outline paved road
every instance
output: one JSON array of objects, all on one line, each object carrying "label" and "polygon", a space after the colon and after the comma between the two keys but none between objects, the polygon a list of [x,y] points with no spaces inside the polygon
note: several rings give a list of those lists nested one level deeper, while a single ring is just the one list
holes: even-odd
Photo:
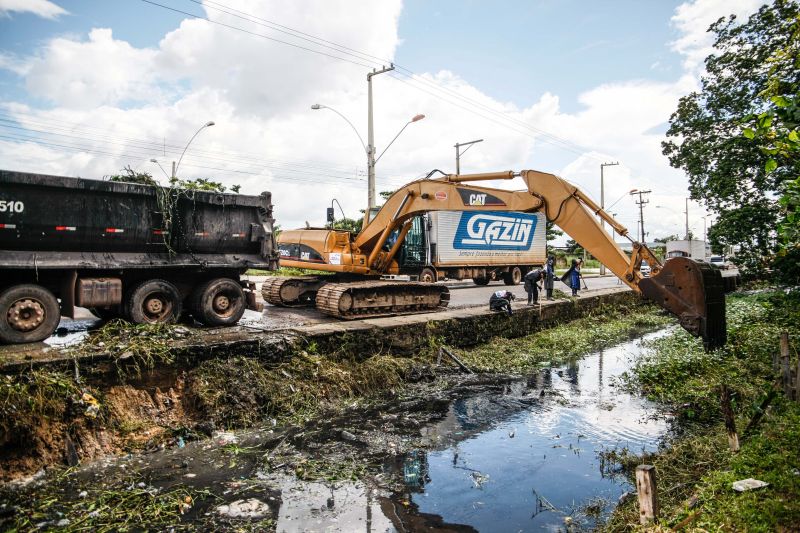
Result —
[{"label": "paved road", "polygon": [[[305,324],[326,323],[338,320],[321,313],[312,308],[287,308],[275,307],[267,304],[262,317],[249,315],[245,317],[245,324],[252,327],[261,327],[267,329],[274,329]],[[507,289],[514,293],[517,299],[514,305],[524,305],[528,298],[522,284],[510,287],[500,282],[493,282],[486,286],[477,286],[470,282],[462,283],[447,283],[451,295],[449,308],[455,309],[479,306],[488,306],[489,298],[493,292],[502,289]],[[585,279],[588,289],[580,292],[586,294],[600,289],[619,286],[616,276],[606,276],[604,277],[589,277]],[[569,293],[567,286],[556,280],[556,288]],[[250,278],[260,284],[261,279]]]},{"label": "paved road", "polygon": [[[338,321],[311,308],[285,308],[275,307],[267,304],[262,314],[247,310],[240,324],[253,328],[271,330],[306,324],[324,323]],[[451,294],[451,298],[449,308],[454,309],[488,305],[489,296],[496,290],[505,289],[511,290],[517,298],[515,305],[524,305],[527,297],[522,285],[509,287],[500,282],[493,282],[486,286],[477,286],[470,282],[448,282]],[[68,344],[81,339],[89,328],[99,325],[100,321],[86,309],[76,307],[76,320],[62,318],[58,333],[44,342],[51,346]],[[580,293],[590,293],[595,290],[617,286],[617,278],[613,276],[604,277],[587,277],[585,281],[588,288]],[[556,288],[568,293],[569,289],[562,282],[556,281]],[[251,278],[259,287],[264,278]]]}]

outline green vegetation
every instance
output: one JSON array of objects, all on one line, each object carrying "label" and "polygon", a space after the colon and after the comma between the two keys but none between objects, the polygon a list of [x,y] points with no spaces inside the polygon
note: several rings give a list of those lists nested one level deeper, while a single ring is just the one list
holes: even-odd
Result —
[{"label": "green vegetation", "polygon": [[[147,485],[138,479],[124,479],[110,484],[93,482],[77,483],[75,472],[67,471],[60,476],[60,484],[22,489],[17,494],[6,494],[6,501],[24,501],[24,508],[5,523],[0,518],[0,526],[10,531],[54,530],[108,532],[115,531],[141,531],[144,524],[150,530],[166,530],[179,525],[182,516],[188,512],[196,505],[213,496],[210,492],[179,486],[163,491]],[[69,496],[79,493],[86,495],[78,499]]]},{"label": "green vegetation", "polygon": [[520,373],[545,365],[556,364],[561,361],[577,357],[598,349],[630,338],[632,334],[637,334],[644,330],[651,330],[669,323],[673,320],[653,306],[645,307],[633,302],[626,306],[602,306],[595,310],[588,316],[541,331],[533,335],[512,339],[497,337],[484,344],[461,352],[462,361],[476,371],[489,372]]},{"label": "green vegetation", "polygon": [[83,342],[72,349],[75,355],[91,354],[100,351],[113,355],[119,378],[124,379],[132,375],[140,378],[142,370],[151,370],[157,364],[172,364],[175,359],[173,348],[175,339],[190,334],[190,329],[168,324],[135,324],[119,319],[115,319],[108,322],[88,336]]},{"label": "green vegetation", "polygon": [[[682,434],[657,454],[640,457],[626,453],[608,455],[607,460],[620,463],[630,476],[637,464],[647,463],[656,465],[662,511],[661,525],[672,527],[691,516],[691,526],[713,530],[764,531],[789,530],[800,522],[800,410],[800,404],[778,395],[760,423],[746,436],[743,431],[773,387],[776,379],[772,365],[773,356],[779,352],[779,333],[787,330],[795,343],[800,339],[800,294],[773,291],[729,297],[728,316],[729,341],[725,348],[707,354],[700,343],[680,329],[652,342],[649,351],[622,380],[627,387],[643,391],[650,398],[666,403],[677,415]],[[720,405],[720,387],[724,384],[733,392],[732,404],[742,444],[741,452],[729,453]],[[608,531],[634,530],[638,525],[637,505],[632,502],[619,507],[607,526]],[[768,488],[742,493],[732,491],[731,482],[751,477],[770,483]],[[696,508],[688,509],[684,502],[693,496],[697,499]]]},{"label": "green vegetation", "polygon": [[253,269],[247,271],[245,275],[254,276],[270,276],[287,277],[311,275],[331,275],[334,273],[325,271],[301,269],[292,267],[280,267],[279,269],[272,271]]},{"label": "green vegetation", "polygon": [[338,402],[367,397],[399,387],[405,382],[412,369],[427,362],[419,358],[404,358],[385,355],[375,355],[363,361],[347,359],[338,360],[302,351],[289,361],[276,365],[249,358],[241,357],[205,361],[189,372],[187,390],[193,405],[208,419],[223,427],[234,428],[248,427],[258,422],[274,418],[281,421],[303,420],[317,415],[326,408],[336,408]]},{"label": "green vegetation", "polygon": [[98,405],[95,399],[97,393],[93,390],[81,388],[69,374],[45,370],[33,370],[27,373],[14,376],[6,375],[0,380],[0,444],[11,441],[22,442],[31,438],[46,421],[62,421],[73,407],[77,413],[84,412],[92,419],[102,412],[94,406]]},{"label": "green vegetation", "polygon": [[[747,275],[766,275],[774,252],[784,250],[795,258],[782,263],[783,267],[796,266],[800,253],[796,247],[797,241],[780,243],[776,251],[774,234],[782,219],[795,212],[798,196],[790,193],[800,170],[800,160],[797,156],[797,96],[800,83],[797,24],[800,4],[793,0],[775,0],[764,5],[745,22],[732,17],[720,19],[709,28],[716,38],[713,52],[705,61],[705,74],[701,80],[701,89],[681,98],[672,117],[663,150],[673,166],[687,172],[692,198],[704,202],[717,216],[717,222],[707,231],[715,252],[722,252],[730,246],[740,246],[736,259]],[[786,199],[783,213],[778,199],[782,196]],[[793,227],[796,232],[797,222],[795,217]],[[757,133],[752,126],[764,130]]]}]

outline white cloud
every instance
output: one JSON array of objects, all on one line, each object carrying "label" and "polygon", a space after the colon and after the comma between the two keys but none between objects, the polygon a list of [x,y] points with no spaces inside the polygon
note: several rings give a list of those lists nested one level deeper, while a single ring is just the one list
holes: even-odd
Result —
[{"label": "white cloud", "polygon": [[[76,149],[0,142],[0,157],[9,168],[98,178],[128,166],[163,175],[149,160],[156,157],[166,170],[198,127],[210,119],[217,123],[199,134],[181,165],[180,174],[242,184],[246,193],[272,190],[279,223],[284,227],[323,223],[325,210],[335,196],[352,216],[366,203],[365,154],[352,128],[331,110],[310,110],[311,103],[327,104],[349,118],[366,141],[366,69],[237,32],[200,20],[185,20],[152,48],[138,48],[118,39],[107,29],[93,29],[86,40],[56,37],[30,58],[0,57],[0,66],[21,75],[31,93],[54,104],[46,110],[6,104],[5,109],[30,128],[42,129],[45,124],[62,126],[49,131],[73,137],[53,137],[47,142],[69,146],[89,146],[91,151],[76,155]],[[387,74],[374,77],[376,141],[379,153],[413,114],[424,113],[427,118],[410,126],[378,163],[378,190],[392,189],[435,168],[454,171],[454,143],[485,138],[462,158],[462,172],[533,168],[562,174],[599,201],[599,163],[618,159],[623,165],[606,169],[606,205],[622,198],[613,210],[634,234],[637,209],[626,193],[633,188],[654,190],[645,215],[650,238],[678,232],[683,219],[652,207],[661,204],[680,214],[687,181],[661,154],[661,133],[680,96],[695,89],[707,24],[732,10],[742,13],[748,8],[712,0],[699,0],[679,6],[672,21],[681,36],[672,46],[686,58],[685,72],[670,83],[640,79],[605,83],[581,94],[577,113],[562,112],[558,95],[546,93],[527,109],[498,100],[468,84],[455,72],[422,73],[415,82],[402,82]],[[382,57],[392,58],[398,45],[397,28],[401,1],[366,3],[354,0],[303,2],[242,0],[235,8]],[[506,122],[482,109],[483,119],[463,109],[467,103],[434,97],[431,82],[511,117],[515,122]],[[305,46],[309,44],[207,8],[208,17]],[[534,133],[543,129],[592,150],[585,153],[573,144],[565,151],[559,140]],[[702,215],[698,207],[690,207],[690,219]]]},{"label": "white cloud", "polygon": [[680,35],[672,44],[672,49],[684,56],[684,68],[689,72],[697,74],[702,70],[705,58],[712,52],[714,39],[712,34],[708,33],[709,26],[721,18],[733,14],[742,22],[763,4],[763,0],[696,0],[685,2],[678,6],[671,21],[674,27],[679,31]]},{"label": "white cloud", "polygon": [[62,15],[68,14],[68,12],[56,4],[48,0],[0,0],[0,15],[8,16],[12,12],[18,12],[23,13],[27,12],[32,13],[40,17],[50,19],[54,19]]}]

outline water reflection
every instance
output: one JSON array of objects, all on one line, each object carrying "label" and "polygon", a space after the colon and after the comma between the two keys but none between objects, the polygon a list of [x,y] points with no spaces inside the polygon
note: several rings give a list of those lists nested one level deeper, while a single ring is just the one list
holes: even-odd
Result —
[{"label": "water reflection", "polygon": [[441,517],[443,521],[462,524],[484,531],[555,530],[564,526],[566,516],[576,524],[590,527],[612,511],[620,495],[632,488],[623,480],[604,477],[597,451],[615,447],[627,447],[636,451],[654,449],[667,424],[651,417],[653,405],[615,389],[610,380],[627,368],[629,356],[640,349],[639,341],[632,341],[559,367],[542,369],[523,380],[510,384],[501,395],[479,395],[454,401],[442,421],[422,431],[430,452],[417,451],[402,458],[402,470],[407,490],[396,498],[410,500],[419,513]]}]

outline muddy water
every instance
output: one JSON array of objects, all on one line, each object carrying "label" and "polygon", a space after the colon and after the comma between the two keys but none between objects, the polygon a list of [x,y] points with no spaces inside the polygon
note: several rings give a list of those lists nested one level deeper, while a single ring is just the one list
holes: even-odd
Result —
[{"label": "muddy water", "polygon": [[[558,529],[566,524],[591,528],[611,512],[621,496],[632,489],[624,480],[604,475],[598,451],[626,447],[636,451],[653,449],[666,430],[666,421],[653,417],[653,406],[641,399],[618,391],[613,385],[613,379],[628,367],[630,357],[640,349],[639,341],[632,341],[590,355],[576,362],[543,370],[526,380],[511,384],[507,395],[491,397],[481,395],[455,400],[442,421],[423,430],[436,449],[409,455],[398,464],[405,474],[406,493],[398,496],[416,507],[417,513],[439,517],[447,523],[467,525],[482,531],[521,531]],[[645,335],[650,338],[661,333]]]},{"label": "muddy water", "polygon": [[[620,496],[633,489],[622,477],[604,474],[598,452],[613,448],[654,449],[667,429],[665,420],[657,418],[655,406],[618,390],[613,378],[629,367],[630,359],[641,350],[639,338],[562,365],[547,365],[523,379],[466,375],[448,392],[421,388],[417,401],[404,401],[367,413],[355,410],[338,420],[327,420],[288,430],[270,427],[238,434],[218,433],[211,439],[176,439],[171,447],[150,453],[110,458],[80,470],[63,486],[37,488],[38,498],[57,499],[59,504],[36,518],[44,529],[54,527],[65,515],[77,525],[96,526],[89,518],[96,508],[92,502],[114,491],[124,496],[138,490],[156,495],[186,489],[200,491],[178,520],[183,528],[207,530],[347,531],[544,531],[591,529],[612,511]],[[329,470],[318,477],[343,479],[358,471],[358,481],[301,481],[294,473],[313,468],[313,463],[327,463]],[[163,522],[145,523],[144,528],[163,529]],[[16,498],[30,500],[29,494],[17,491]],[[656,331],[640,338],[650,338],[664,334]],[[6,506],[0,496],[0,518]]]}]

